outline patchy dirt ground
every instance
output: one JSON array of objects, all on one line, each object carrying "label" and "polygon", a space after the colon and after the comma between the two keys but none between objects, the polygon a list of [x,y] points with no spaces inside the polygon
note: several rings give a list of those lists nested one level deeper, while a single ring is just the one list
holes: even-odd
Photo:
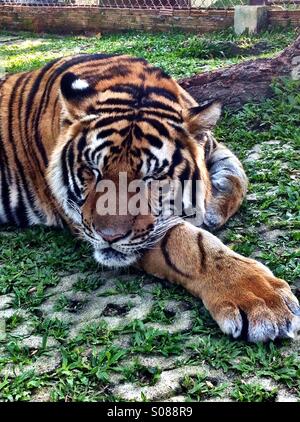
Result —
[{"label": "patchy dirt ground", "polygon": [[[202,401],[298,401],[300,397],[300,341],[282,341],[265,345],[252,345],[223,336],[204,308],[201,302],[177,287],[130,270],[117,273],[98,268],[91,258],[88,246],[78,242],[65,232],[41,228],[20,231],[10,227],[2,227],[0,233],[0,401],[26,400],[33,401],[117,401],[121,400]],[[237,115],[225,115],[216,131],[217,137],[231,147],[242,159],[250,179],[249,194],[240,211],[218,235],[235,250],[247,256],[255,257],[270,266],[277,276],[284,278],[290,283],[296,295],[300,296],[299,233],[299,184],[300,106],[299,83],[278,82],[274,88],[274,97],[260,106],[248,105]],[[28,66],[24,57],[28,48],[41,55],[44,39],[32,42],[30,34],[18,41],[6,34],[0,46],[0,54],[12,63],[15,50],[24,52],[19,66]],[[151,35],[146,41],[149,48],[155,48],[156,42]],[[269,35],[266,40],[278,40],[282,35]],[[170,45],[165,38],[165,50]]]}]

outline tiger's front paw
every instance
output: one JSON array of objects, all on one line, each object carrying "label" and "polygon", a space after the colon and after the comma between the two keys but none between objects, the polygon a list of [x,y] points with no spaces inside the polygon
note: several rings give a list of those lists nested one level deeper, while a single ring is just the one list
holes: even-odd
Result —
[{"label": "tiger's front paw", "polygon": [[269,272],[267,268],[260,268],[257,263],[248,266],[248,272],[244,273],[240,267],[240,278],[235,280],[228,280],[221,290],[215,292],[215,298],[211,297],[209,300],[204,302],[223,332],[237,338],[241,336],[251,342],[263,342],[277,338],[294,338],[297,333],[300,329],[300,309],[298,300],[293,294],[288,284],[283,280],[276,278]]}]

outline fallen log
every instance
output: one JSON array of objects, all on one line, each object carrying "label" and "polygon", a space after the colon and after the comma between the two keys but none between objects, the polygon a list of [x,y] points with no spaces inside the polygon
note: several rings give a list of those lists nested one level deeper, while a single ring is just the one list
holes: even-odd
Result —
[{"label": "fallen log", "polygon": [[272,91],[270,87],[274,79],[281,77],[288,77],[294,79],[300,79],[300,35],[294,42],[274,58],[264,58],[247,61],[229,67],[207,72],[179,80],[180,85],[190,93],[200,104],[204,102],[215,100],[221,101],[224,107],[237,110],[241,108],[246,102],[258,102],[271,95]]}]

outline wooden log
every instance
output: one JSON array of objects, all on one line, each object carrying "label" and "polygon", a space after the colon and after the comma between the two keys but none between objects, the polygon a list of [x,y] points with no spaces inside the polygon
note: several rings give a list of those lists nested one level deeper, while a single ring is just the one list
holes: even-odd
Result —
[{"label": "wooden log", "polygon": [[294,42],[274,58],[250,60],[229,67],[202,73],[189,78],[179,80],[180,85],[190,93],[200,104],[207,101],[217,100],[222,102],[224,107],[232,109],[238,109],[248,102],[260,102],[265,98],[270,96],[272,92],[270,87],[275,78],[286,77],[294,79],[300,79],[300,35]]}]

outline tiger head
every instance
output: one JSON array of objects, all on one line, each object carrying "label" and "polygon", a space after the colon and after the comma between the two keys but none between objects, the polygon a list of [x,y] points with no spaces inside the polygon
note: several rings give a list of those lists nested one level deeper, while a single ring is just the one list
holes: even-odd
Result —
[{"label": "tiger head", "polygon": [[[157,193],[149,193],[152,181],[166,182],[176,181],[182,186],[185,180],[199,181],[202,192],[200,204],[200,221],[204,209],[206,173],[202,167],[204,163],[204,151],[201,134],[209,132],[220,116],[220,105],[216,102],[202,108],[170,77],[160,69],[152,66],[142,59],[135,59],[125,55],[111,58],[104,69],[100,66],[84,72],[67,71],[61,78],[59,100],[61,104],[61,132],[50,161],[48,179],[52,192],[72,224],[85,239],[93,245],[95,258],[100,264],[116,267],[129,265],[135,262],[142,252],[156,243],[172,225],[177,224],[182,216],[169,212],[154,212],[150,204]],[[182,202],[194,203],[196,192],[193,185],[188,196],[184,191],[181,197]],[[161,189],[155,204],[161,204]]]}]

